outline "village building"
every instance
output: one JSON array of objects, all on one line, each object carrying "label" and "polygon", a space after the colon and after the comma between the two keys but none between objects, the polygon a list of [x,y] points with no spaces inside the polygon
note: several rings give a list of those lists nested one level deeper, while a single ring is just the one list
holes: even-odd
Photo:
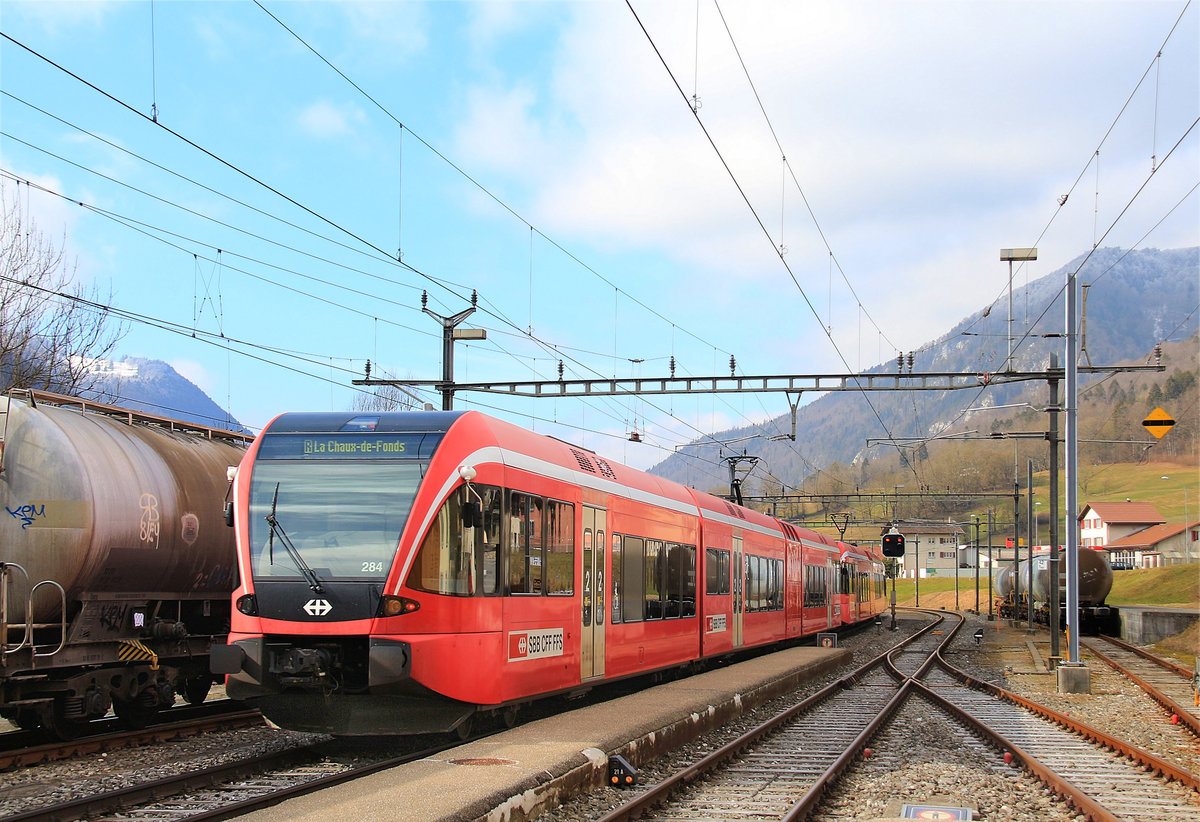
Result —
[{"label": "village building", "polygon": [[1122,502],[1098,502],[1085,504],[1079,515],[1080,548],[1102,548],[1107,551],[1114,570],[1156,567],[1200,561],[1200,523],[1192,522],[1168,523],[1151,504],[1128,501]]}]

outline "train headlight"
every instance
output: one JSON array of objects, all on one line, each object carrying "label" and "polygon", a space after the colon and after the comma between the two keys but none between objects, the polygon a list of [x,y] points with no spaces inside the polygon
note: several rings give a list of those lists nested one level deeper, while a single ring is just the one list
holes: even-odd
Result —
[{"label": "train headlight", "polygon": [[407,598],[388,595],[382,595],[377,611],[377,616],[382,617],[393,617],[414,612],[420,608],[419,602]]},{"label": "train headlight", "polygon": [[236,607],[238,611],[248,616],[258,616],[258,607],[255,595],[251,594],[240,596],[236,601]]}]

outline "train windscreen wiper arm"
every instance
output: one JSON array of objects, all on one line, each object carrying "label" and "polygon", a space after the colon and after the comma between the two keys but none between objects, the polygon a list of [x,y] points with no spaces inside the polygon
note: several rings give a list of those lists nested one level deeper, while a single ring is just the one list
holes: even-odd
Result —
[{"label": "train windscreen wiper arm", "polygon": [[301,554],[278,521],[276,515],[276,510],[279,488],[279,483],[277,483],[272,502],[271,512],[265,518],[270,527],[269,559],[273,564],[273,547],[275,535],[278,533],[281,542],[297,568],[308,583],[310,589],[317,593],[323,593],[324,589],[319,580],[314,570],[306,563]]}]

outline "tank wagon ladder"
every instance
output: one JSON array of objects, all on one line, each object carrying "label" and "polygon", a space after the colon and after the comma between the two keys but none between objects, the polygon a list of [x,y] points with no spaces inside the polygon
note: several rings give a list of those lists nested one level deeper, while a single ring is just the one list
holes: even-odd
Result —
[{"label": "tank wagon ladder", "polygon": [[[16,563],[0,561],[0,667],[6,667],[8,656],[29,646],[31,653],[31,665],[36,666],[36,658],[54,656],[65,647],[67,635],[66,610],[66,594],[61,584],[53,580],[43,580],[30,587],[27,569]],[[34,624],[30,622],[10,624],[9,615],[10,590],[14,583],[14,571],[19,572],[25,583],[24,614],[32,614],[32,601],[37,589],[45,585],[56,587],[60,596],[60,617],[58,623]],[[45,652],[39,652],[34,640],[34,628],[58,628],[59,640],[55,649]],[[15,645],[9,642],[9,629],[25,629],[22,637]]]}]

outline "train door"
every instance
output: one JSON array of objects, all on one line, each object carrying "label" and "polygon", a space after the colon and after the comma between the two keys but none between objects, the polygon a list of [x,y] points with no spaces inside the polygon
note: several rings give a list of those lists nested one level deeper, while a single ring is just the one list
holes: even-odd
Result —
[{"label": "train door", "polygon": [[605,620],[606,608],[604,598],[605,591],[606,543],[606,510],[585,506],[583,508],[583,529],[581,619],[581,681],[603,676],[605,672]]},{"label": "train door", "polygon": [[732,642],[733,648],[740,648],[743,644],[743,617],[745,606],[745,596],[744,585],[746,576],[742,537],[735,535],[732,539],[731,578],[732,602]]},{"label": "train door", "polygon": [[838,624],[834,622],[835,604],[840,598],[836,565],[831,558],[827,557],[825,575],[827,618],[827,627],[832,628]]}]

